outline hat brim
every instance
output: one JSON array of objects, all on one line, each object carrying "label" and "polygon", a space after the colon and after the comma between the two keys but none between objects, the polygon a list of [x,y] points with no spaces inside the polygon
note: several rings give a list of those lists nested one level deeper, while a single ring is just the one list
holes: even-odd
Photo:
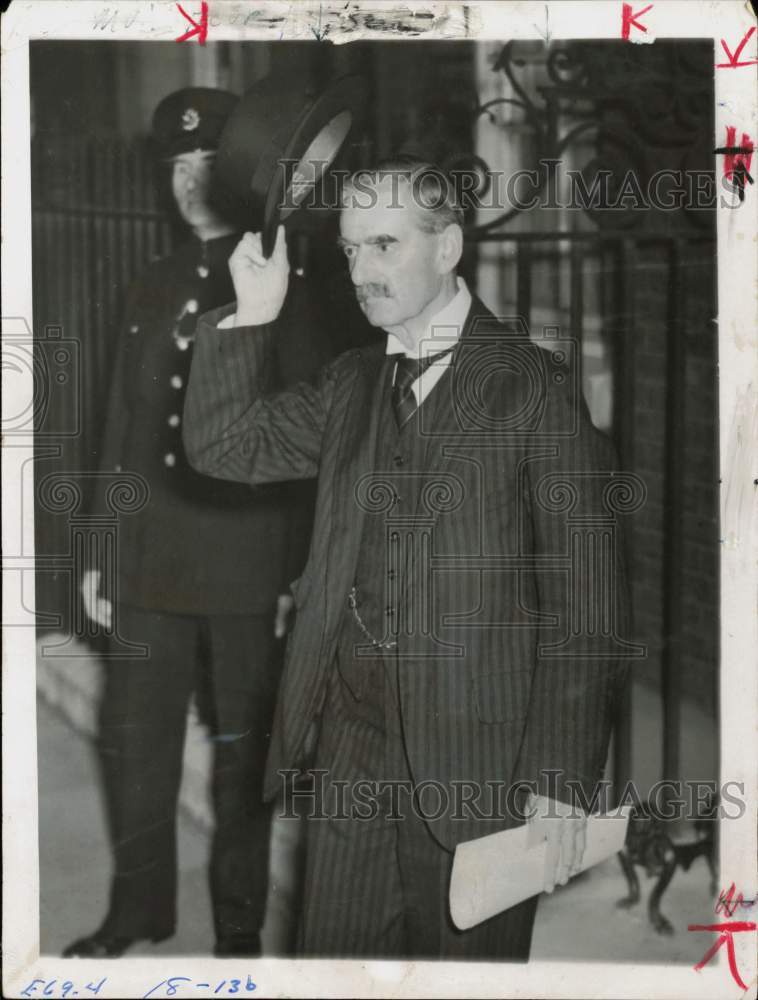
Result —
[{"label": "hat brim", "polygon": [[221,175],[261,224],[263,254],[268,258],[273,250],[278,225],[296,210],[333,162],[350,134],[364,118],[367,92],[367,82],[357,74],[334,80],[315,100],[289,93],[275,111],[265,108],[252,94],[247,104],[245,97],[230,120],[221,138],[217,162]]}]

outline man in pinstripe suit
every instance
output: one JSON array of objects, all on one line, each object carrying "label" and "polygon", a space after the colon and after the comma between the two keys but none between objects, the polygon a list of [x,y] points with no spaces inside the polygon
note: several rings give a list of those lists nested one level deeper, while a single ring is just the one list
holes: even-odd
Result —
[{"label": "man in pinstripe suit", "polygon": [[587,793],[603,773],[614,703],[624,675],[619,656],[623,582],[615,557],[601,593],[602,627],[566,630],[582,616],[581,597],[593,589],[592,570],[566,571],[566,512],[585,521],[598,517],[612,467],[611,445],[592,426],[569,368],[531,343],[520,323],[500,324],[455,273],[462,251],[462,215],[452,193],[429,164],[397,161],[347,184],[339,236],[359,302],[370,323],[387,331],[386,343],[349,351],[323,370],[317,382],[278,392],[268,360],[289,275],[283,229],[270,260],[263,258],[259,236],[246,233],[230,261],[238,301],[201,319],[185,411],[185,443],[190,460],[205,474],[253,483],[319,476],[316,518],[308,566],[293,587],[298,614],[281,685],[267,769],[266,794],[275,795],[283,773],[307,764],[318,781],[318,808],[309,824],[300,949],[306,955],[528,959],[537,896],[463,933],[453,928],[446,900],[455,844],[524,822],[525,798],[533,815],[552,815],[545,890],[576,872],[583,852],[585,818],[568,810],[572,781]]}]

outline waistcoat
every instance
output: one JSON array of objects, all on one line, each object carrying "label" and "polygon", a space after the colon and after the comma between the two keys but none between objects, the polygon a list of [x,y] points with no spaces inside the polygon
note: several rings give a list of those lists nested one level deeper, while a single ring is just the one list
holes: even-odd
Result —
[{"label": "waistcoat", "polygon": [[[383,380],[376,431],[375,464],[372,475],[354,486],[354,502],[364,508],[363,528],[354,577],[354,613],[345,594],[345,610],[337,651],[340,673],[357,698],[363,695],[369,670],[378,656],[393,662],[404,647],[407,633],[418,629],[424,599],[429,597],[429,581],[420,579],[421,568],[415,529],[424,513],[423,494],[435,471],[426,467],[429,438],[421,430],[420,407],[402,428],[398,429],[392,405],[392,383],[395,361],[391,356],[386,359],[380,376]],[[449,405],[448,393],[439,390],[450,373],[446,373],[424,402],[424,428],[436,426],[441,407]],[[372,644],[372,640],[393,645],[378,647]]]}]

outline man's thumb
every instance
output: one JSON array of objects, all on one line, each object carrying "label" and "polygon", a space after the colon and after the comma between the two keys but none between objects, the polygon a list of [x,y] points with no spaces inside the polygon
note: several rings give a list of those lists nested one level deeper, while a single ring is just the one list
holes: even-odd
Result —
[{"label": "man's thumb", "polygon": [[287,264],[287,247],[284,226],[280,224],[277,230],[277,234],[273,252],[273,259],[278,264]]}]

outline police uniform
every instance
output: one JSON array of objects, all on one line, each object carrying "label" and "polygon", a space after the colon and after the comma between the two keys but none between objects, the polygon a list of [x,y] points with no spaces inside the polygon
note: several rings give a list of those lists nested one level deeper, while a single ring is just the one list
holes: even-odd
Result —
[{"label": "police uniform", "polygon": [[[213,741],[212,799],[216,817],[209,870],[217,954],[255,953],[267,895],[270,811],[262,802],[262,777],[279,674],[279,650],[273,634],[276,599],[298,574],[308,536],[309,504],[290,487],[257,490],[203,476],[190,468],[182,446],[182,416],[197,316],[235,298],[227,263],[240,234],[203,241],[195,238],[146,270],[130,293],[109,400],[100,468],[141,474],[149,486],[149,500],[141,510],[120,519],[114,615],[121,657],[108,659],[101,715],[100,745],[114,859],[110,906],[101,930],[69,947],[67,955],[119,955],[136,939],[162,940],[174,933],[176,917],[176,811],[188,707],[193,696]],[[153,127],[168,155],[212,147],[235,98],[222,92],[195,88],[168,97],[157,110]],[[284,337],[281,344],[283,378],[298,378],[323,362],[315,337],[301,351]],[[149,655],[123,659],[123,642],[148,645]]]}]

